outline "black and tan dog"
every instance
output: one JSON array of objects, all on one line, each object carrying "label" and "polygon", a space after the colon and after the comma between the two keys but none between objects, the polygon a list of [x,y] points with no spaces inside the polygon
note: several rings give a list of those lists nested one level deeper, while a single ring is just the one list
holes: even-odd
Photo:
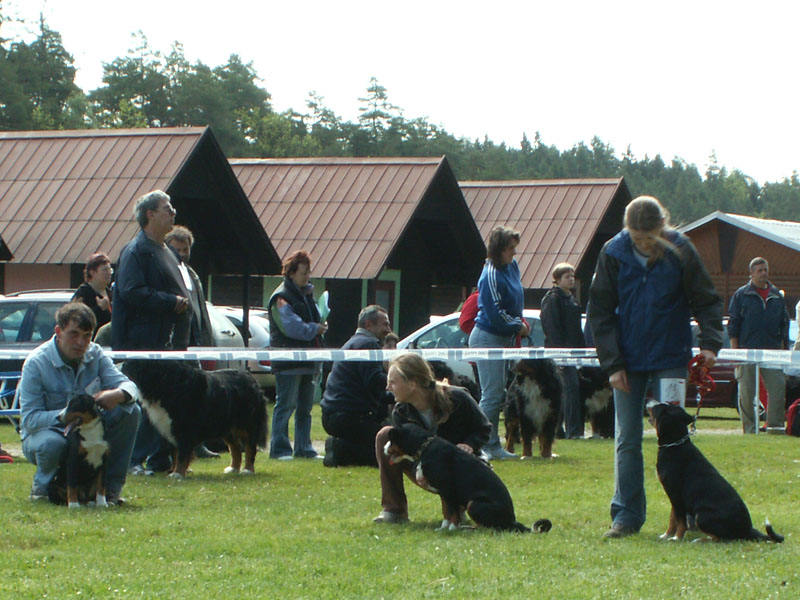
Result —
[{"label": "black and tan dog", "polygon": [[74,508],[93,503],[98,507],[107,507],[104,480],[109,449],[103,423],[92,396],[87,394],[80,394],[72,397],[68,402],[64,414],[65,429],[64,434],[67,439],[67,448],[65,457],[49,487],[48,496],[51,502]]},{"label": "black and tan dog", "polygon": [[[531,529],[516,521],[512,499],[505,485],[488,465],[473,455],[413,424],[404,424],[389,431],[389,441],[383,450],[393,464],[406,460],[416,462],[416,479],[421,485],[441,496],[447,517],[442,524],[442,528],[456,529],[460,526],[464,510],[477,525],[503,531],[531,532]],[[534,523],[532,530],[540,534],[549,531],[553,525],[546,519],[541,519]]]},{"label": "black and tan dog", "polygon": [[784,538],[774,532],[768,520],[766,524],[766,535],[754,528],[746,505],[734,488],[723,477],[691,441],[688,427],[694,419],[680,407],[675,405],[649,402],[647,408],[658,435],[657,474],[672,505],[668,528],[661,538],[682,539],[687,529],[687,516],[694,517],[697,527],[713,540],[752,540],[782,542]]},{"label": "black and tan dog", "polygon": [[[204,440],[222,438],[230,450],[232,463],[225,469],[226,473],[253,474],[257,447],[265,448],[268,429],[266,401],[255,379],[247,372],[229,369],[206,372],[198,368],[180,361],[170,360],[126,360],[122,371],[139,387],[142,404],[154,426],[162,436],[174,446],[173,466],[169,476],[176,478],[185,477],[196,446]],[[244,465],[242,469],[242,450],[244,450]]]},{"label": "black and tan dog", "polygon": [[521,440],[523,446],[522,458],[532,458],[532,439],[537,436],[541,456],[545,458],[553,457],[552,448],[561,416],[562,396],[562,384],[554,362],[549,359],[523,359],[516,362],[512,370],[514,378],[507,391],[504,406],[504,420],[506,432],[506,451],[513,453],[515,445]]},{"label": "black and tan dog", "polygon": [[614,438],[614,420],[615,422],[613,391],[608,378],[604,371],[598,367],[583,367],[578,370],[579,386],[579,394],[585,417],[590,423],[594,437],[607,438]]}]

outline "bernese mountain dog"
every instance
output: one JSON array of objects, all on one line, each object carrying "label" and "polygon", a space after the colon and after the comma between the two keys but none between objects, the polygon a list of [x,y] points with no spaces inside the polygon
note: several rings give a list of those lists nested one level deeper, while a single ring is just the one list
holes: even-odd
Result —
[{"label": "bernese mountain dog", "polygon": [[579,394],[585,417],[590,422],[594,438],[613,438],[615,418],[614,409],[613,390],[609,382],[608,377],[600,367],[583,367],[578,370],[579,384]]},{"label": "bernese mountain dog", "polygon": [[552,449],[562,412],[562,382],[552,359],[523,359],[516,362],[512,369],[513,379],[507,391],[503,409],[506,434],[506,451],[513,453],[515,445],[521,440],[523,446],[522,459],[532,457],[532,439],[537,436],[540,454],[545,459],[553,456]]},{"label": "bernese mountain dog", "polygon": [[64,414],[65,429],[64,434],[67,439],[67,448],[64,459],[60,464],[48,490],[48,498],[53,504],[67,505],[70,509],[93,504],[98,507],[107,507],[104,483],[104,479],[109,451],[109,446],[105,432],[104,424],[100,416],[93,396],[84,393],[73,396],[68,402]]},{"label": "bernese mountain dog", "polygon": [[[206,439],[223,438],[231,454],[231,465],[225,469],[225,473],[253,474],[257,448],[265,449],[268,430],[267,402],[259,386],[249,372],[227,369],[206,372],[197,367],[178,360],[136,360],[125,360],[122,371],[139,387],[142,405],[155,428],[174,448],[170,476],[176,478],[185,477],[196,446]],[[242,469],[242,453],[244,449],[244,465]]]},{"label": "bernese mountain dog", "polygon": [[681,540],[687,529],[687,516],[693,517],[698,529],[715,541],[726,540],[749,540],[781,542],[785,539],[773,530],[770,524],[766,521],[766,535],[753,527],[750,514],[743,500],[729,482],[724,478],[691,441],[688,427],[694,419],[679,406],[651,401],[646,405],[651,421],[656,429],[659,447],[657,457],[657,473],[671,504],[671,509],[668,528],[661,538]]},{"label": "bernese mountain dog", "polygon": [[472,519],[476,525],[502,531],[545,533],[553,527],[548,519],[540,519],[530,528],[517,521],[512,500],[507,488],[492,468],[472,454],[414,424],[407,423],[391,428],[384,451],[392,463],[408,460],[416,463],[416,479],[423,487],[441,495],[446,514],[441,529],[456,529],[461,526],[464,510]]}]

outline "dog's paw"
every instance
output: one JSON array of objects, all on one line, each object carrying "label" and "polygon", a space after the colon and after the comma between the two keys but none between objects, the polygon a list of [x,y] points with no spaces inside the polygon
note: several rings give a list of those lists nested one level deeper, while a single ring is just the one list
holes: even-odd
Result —
[{"label": "dog's paw", "polygon": [[107,508],[108,504],[104,495],[98,495],[95,502],[95,506],[98,508]]},{"label": "dog's paw", "polygon": [[242,476],[249,476],[254,475],[254,471],[247,469],[242,469],[239,474]]},{"label": "dog's paw", "polygon": [[82,508],[82,505],[78,502],[69,502],[68,505],[68,509],[78,509]]},{"label": "dog's paw", "polygon": [[237,473],[239,472],[239,470],[231,466],[229,466],[225,468],[223,472],[226,474]]},{"label": "dog's paw", "polygon": [[448,530],[450,526],[450,521],[447,519],[443,519],[443,520],[439,528],[441,530]]},{"label": "dog's paw", "polygon": [[182,480],[184,479],[183,475],[182,475],[176,471],[174,471],[168,474],[169,478],[177,480]]}]

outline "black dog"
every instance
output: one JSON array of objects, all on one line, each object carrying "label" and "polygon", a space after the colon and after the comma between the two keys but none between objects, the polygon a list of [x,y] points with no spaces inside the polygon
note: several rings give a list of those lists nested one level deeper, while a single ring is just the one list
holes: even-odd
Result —
[{"label": "black dog", "polygon": [[[231,465],[225,469],[225,473],[253,474],[257,447],[265,448],[268,429],[266,401],[258,384],[248,372],[229,369],[207,372],[180,361],[126,360],[122,371],[138,386],[141,393],[141,402],[154,426],[175,448],[171,477],[181,478],[185,476],[193,455],[193,449],[203,440],[217,438],[224,440],[231,453]],[[242,468],[242,448],[245,452],[244,470]]]},{"label": "black dog", "polygon": [[[456,529],[459,525],[464,509],[477,525],[505,531],[531,532],[531,530],[516,520],[512,499],[505,485],[489,466],[471,454],[413,424],[404,424],[390,429],[388,442],[384,450],[392,463],[408,460],[417,462],[416,478],[418,482],[425,482],[425,486],[440,495],[446,508],[447,518],[442,524],[442,528]],[[540,519],[534,524],[533,531],[542,533],[551,530],[552,524],[548,519]]]},{"label": "black dog", "polygon": [[432,368],[435,380],[442,381],[447,380],[449,385],[465,388],[475,401],[479,403],[481,398],[481,392],[480,388],[473,379],[460,374],[456,374],[444,361],[428,361]]},{"label": "black dog", "polygon": [[668,529],[662,537],[681,540],[687,529],[687,515],[693,516],[698,528],[715,540],[752,540],[782,542],[784,538],[773,531],[768,521],[765,535],[753,527],[748,509],[736,491],[722,476],[691,441],[687,427],[694,419],[679,406],[652,402],[647,407],[657,432],[659,445],[657,464],[657,473],[672,505]]},{"label": "black dog", "polygon": [[48,494],[49,500],[56,504],[68,504],[69,508],[75,508],[94,502],[97,507],[107,507],[104,480],[109,449],[109,445],[106,439],[104,425],[100,417],[93,396],[86,394],[79,394],[69,400],[66,407],[64,420],[67,424],[64,433],[67,439],[67,449],[65,457],[49,487]]},{"label": "black dog", "polygon": [[521,440],[523,445],[522,458],[530,458],[532,454],[532,439],[537,436],[541,456],[545,458],[553,457],[552,448],[561,415],[562,399],[562,383],[554,362],[549,359],[523,359],[516,362],[512,370],[514,378],[507,391],[504,407],[504,420],[506,432],[506,451],[513,453],[515,444]]},{"label": "black dog", "polygon": [[613,391],[607,376],[600,367],[583,367],[578,370],[579,384],[579,393],[585,416],[589,421],[592,427],[593,437],[614,438],[614,408]]}]

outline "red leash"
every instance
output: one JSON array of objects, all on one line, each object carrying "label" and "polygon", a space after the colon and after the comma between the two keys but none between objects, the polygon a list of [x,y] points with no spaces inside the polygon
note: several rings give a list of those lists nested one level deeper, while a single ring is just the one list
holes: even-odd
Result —
[{"label": "red leash", "polygon": [[695,385],[697,390],[697,409],[692,426],[692,432],[696,431],[696,423],[704,397],[715,390],[716,385],[714,380],[711,376],[709,367],[705,363],[705,358],[702,354],[698,354],[691,359],[688,364],[688,383]]}]

